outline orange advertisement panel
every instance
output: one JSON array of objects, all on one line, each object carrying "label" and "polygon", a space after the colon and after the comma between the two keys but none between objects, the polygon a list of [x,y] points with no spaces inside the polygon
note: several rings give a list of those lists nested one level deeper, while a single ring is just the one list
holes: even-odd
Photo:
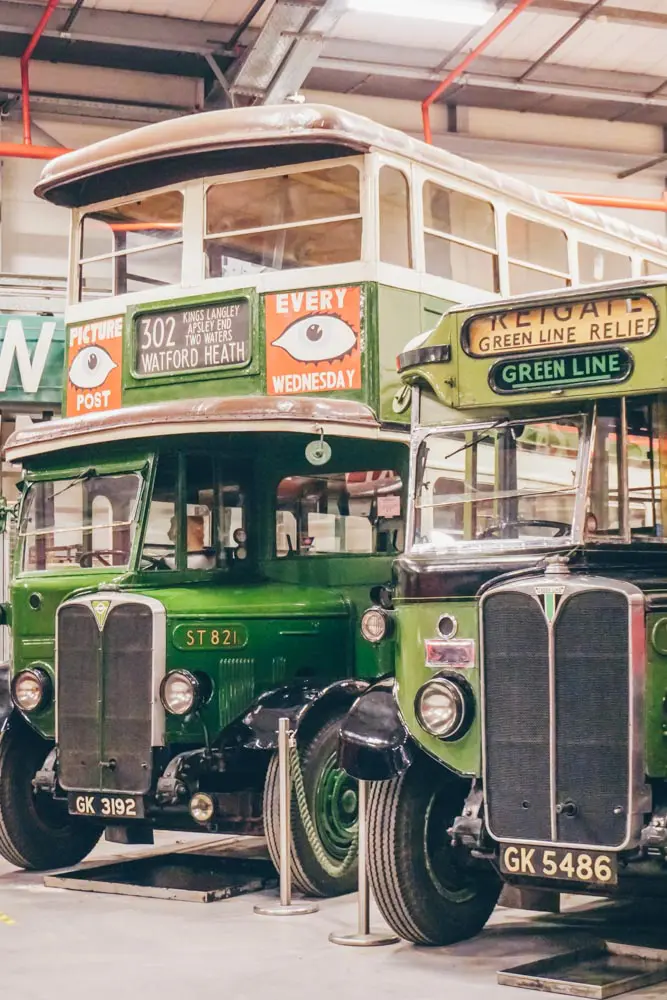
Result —
[{"label": "orange advertisement panel", "polygon": [[293,291],[267,295],[265,299],[267,373],[267,390],[269,395],[285,395],[316,392],[337,392],[362,388],[362,288],[355,286]]},{"label": "orange advertisement panel", "polygon": [[67,331],[67,361],[68,369],[66,399],[66,416],[72,416],[117,409],[121,406],[122,373],[123,317],[119,316],[70,326]]}]

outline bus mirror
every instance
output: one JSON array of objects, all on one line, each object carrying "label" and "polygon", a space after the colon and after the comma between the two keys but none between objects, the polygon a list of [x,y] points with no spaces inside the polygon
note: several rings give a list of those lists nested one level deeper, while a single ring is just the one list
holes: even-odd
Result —
[{"label": "bus mirror", "polygon": [[0,535],[6,532],[8,518],[16,518],[17,512],[18,504],[9,504],[4,496],[0,496]]},{"label": "bus mirror", "polygon": [[310,465],[319,466],[327,464],[331,458],[332,454],[331,446],[324,440],[324,430],[321,426],[317,428],[320,434],[319,440],[315,440],[308,443],[305,450],[305,456]]},{"label": "bus mirror", "polygon": [[372,603],[381,607],[387,610],[393,609],[392,595],[393,597],[391,588],[383,585],[371,587],[370,596]]}]

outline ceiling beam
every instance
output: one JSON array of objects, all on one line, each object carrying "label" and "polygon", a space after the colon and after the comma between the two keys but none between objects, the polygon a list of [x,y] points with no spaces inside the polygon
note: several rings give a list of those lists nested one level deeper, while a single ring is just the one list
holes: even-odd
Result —
[{"label": "ceiling beam", "polygon": [[[646,10],[640,11],[625,7],[614,6],[612,2],[609,6],[605,6],[603,11],[597,14],[597,18],[604,18],[609,22],[631,25],[638,27],[667,28],[667,14]],[[540,12],[574,18],[578,18],[585,14],[591,4],[590,0],[578,0],[574,2],[567,0],[533,0],[531,8],[534,13]]]},{"label": "ceiling beam", "polygon": [[[531,79],[520,82],[515,78],[493,74],[490,70],[491,59],[486,61],[490,71],[483,74],[465,73],[457,83],[459,87],[468,86],[550,96],[561,96],[589,101],[601,101],[621,105],[625,104],[648,107],[667,108],[667,95],[648,97],[643,93],[634,93],[621,89],[608,89],[597,84],[586,85],[584,71],[578,71],[579,79],[585,81],[575,85]],[[441,80],[441,73],[419,67],[325,57],[320,57],[317,67],[351,73],[361,73],[368,77],[391,77],[432,83]]]},{"label": "ceiling beam", "polygon": [[252,97],[257,101],[270,104],[280,103],[298,91],[317,62],[326,42],[347,8],[346,0],[276,0],[263,26],[240,67],[232,86],[232,94]]},{"label": "ceiling beam", "polygon": [[[71,30],[63,33],[63,28],[69,19],[71,8],[60,7],[56,10],[43,36],[68,40],[201,54],[225,52],[228,41],[234,33],[234,25],[108,10],[87,8],[85,4],[79,10]],[[43,10],[43,3],[16,3],[9,0],[0,0],[0,33],[31,34]]]}]

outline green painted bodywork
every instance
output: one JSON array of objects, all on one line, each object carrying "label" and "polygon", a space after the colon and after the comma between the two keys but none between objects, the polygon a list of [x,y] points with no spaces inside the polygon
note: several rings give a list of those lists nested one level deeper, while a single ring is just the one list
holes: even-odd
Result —
[{"label": "green painted bodywork", "polygon": [[478,605],[473,599],[422,602],[402,600],[398,597],[395,602],[396,610],[396,684],[398,701],[403,718],[410,732],[424,750],[454,771],[463,775],[476,776],[481,773],[481,725],[477,712],[470,728],[460,740],[444,742],[422,730],[415,716],[414,703],[418,689],[437,672],[425,665],[424,640],[438,638],[437,625],[440,616],[446,612],[454,616],[458,622],[457,639],[473,638],[476,643],[475,667],[464,671],[447,671],[448,676],[464,678],[473,690],[476,704],[480,704],[478,646]]},{"label": "green painted bodywork", "polygon": [[[167,429],[163,437],[145,444],[117,442],[30,458],[26,463],[26,480],[66,478],[93,467],[98,473],[138,470],[146,477],[129,571],[94,569],[22,573],[18,552],[11,592],[14,674],[38,662],[53,676],[55,668],[54,622],[59,604],[74,592],[114,581],[116,586],[159,599],[167,611],[167,670],[181,668],[210,675],[214,694],[201,712],[201,720],[168,718],[168,742],[202,745],[205,725],[211,737],[219,733],[265,691],[305,676],[323,682],[353,676],[371,679],[393,668],[393,658],[378,653],[359,637],[358,616],[369,604],[369,587],[390,580],[393,555],[323,555],[280,559],[275,556],[275,500],[278,483],[286,476],[317,474],[304,458],[304,448],[313,436],[256,432],[171,438]],[[149,404],[184,398],[262,395],[267,392],[264,299],[253,287],[222,293],[172,298],[128,308],[124,315],[122,405]],[[226,571],[137,571],[157,454],[175,449],[216,453],[233,475],[245,477],[249,497],[247,562]],[[205,303],[218,304],[242,297],[250,303],[252,349],[249,363],[241,368],[139,377],[133,372],[135,319],[143,313]],[[382,422],[406,428],[410,418],[409,400],[394,404],[404,390],[396,369],[396,357],[410,339],[432,327],[448,302],[372,282],[362,286],[362,388],[354,391],[315,394],[319,397],[340,397],[366,403]],[[407,434],[403,443],[328,437],[333,453],[323,472],[349,472],[383,468],[397,470],[407,485]],[[228,648],[188,648],[182,637],[190,629],[203,628],[238,623],[246,634],[243,644]],[[29,720],[44,736],[54,737],[55,719],[53,705]],[[33,610],[29,598],[39,593],[41,606]],[[114,315],[106,302],[99,318]]]},{"label": "green painted bodywork", "polygon": [[667,617],[661,612],[646,615],[646,648],[647,654],[645,696],[646,740],[646,772],[651,777],[667,778]]},{"label": "green painted bodywork", "polygon": [[[656,331],[646,339],[621,344],[632,356],[635,370],[623,384],[564,388],[556,394],[546,391],[524,392],[502,397],[490,389],[489,372],[492,365],[509,354],[483,358],[469,356],[461,345],[461,332],[466,321],[499,308],[517,308],[518,302],[454,309],[444,316],[429,338],[420,347],[449,346],[450,358],[445,362],[417,363],[403,369],[402,376],[406,385],[418,385],[422,388],[421,425],[463,424],[467,421],[508,418],[517,419],[583,411],[590,400],[634,395],[663,394],[667,387],[667,284],[648,283],[635,286],[629,281],[597,290],[585,298],[619,295],[624,290],[652,297],[657,305],[659,321]],[[437,636],[436,623],[443,611],[454,615],[460,623],[457,638],[474,637],[479,658],[478,602],[472,592],[468,597],[434,601],[405,599],[398,591],[395,596],[397,631],[394,641],[381,643],[386,655],[394,647],[398,706],[409,730],[418,745],[449,768],[462,774],[481,775],[481,730],[478,716],[462,740],[447,743],[430,736],[419,725],[414,714],[414,694],[433,673],[425,666],[424,639]],[[646,677],[641,689],[645,715],[645,766],[647,778],[667,778],[667,616],[661,613],[646,613]],[[585,297],[576,288],[563,293],[544,293],[519,300],[522,308]],[[475,669],[464,673],[479,698],[479,676],[477,660]],[[648,593],[666,593],[659,580],[639,584]],[[456,559],[452,559],[447,572],[457,574]],[[520,361],[520,352],[512,356]]]},{"label": "green painted bodywork", "polygon": [[[559,389],[557,394],[547,390],[501,395],[493,391],[489,382],[489,371],[494,364],[512,353],[483,358],[470,356],[461,346],[461,333],[467,320],[495,309],[495,305],[470,309],[455,309],[445,314],[422,347],[449,345],[451,352],[450,361],[415,365],[404,370],[403,379],[410,384],[418,382],[429,386],[441,404],[456,411],[474,411],[475,417],[490,414],[496,417],[515,412],[518,407],[543,413],[545,405],[555,402],[578,401],[663,391],[667,388],[667,358],[665,350],[665,320],[667,305],[667,284],[652,284],[640,287],[642,294],[652,297],[657,304],[660,321],[657,331],[645,340],[611,342],[597,346],[621,346],[629,352],[635,367],[628,380],[616,385],[582,385]],[[526,308],[555,300],[552,292],[521,299]],[[559,301],[583,299],[582,292],[572,289],[560,296]],[[585,297],[613,295],[614,291],[608,287]],[[471,414],[465,412],[462,419],[469,419]],[[632,283],[626,282],[623,287],[632,288]],[[509,300],[503,307],[512,307]],[[522,354],[514,354],[518,361]]]},{"label": "green painted bodywork", "polygon": [[[92,569],[22,573],[17,561],[11,591],[14,674],[37,662],[54,674],[54,622],[58,605],[76,590],[114,581],[123,589],[152,596],[162,603],[167,613],[167,670],[180,668],[207,673],[211,677],[215,694],[202,711],[202,721],[215,735],[243,712],[258,694],[292,680],[308,677],[325,682],[350,676],[374,678],[378,671],[374,653],[360,637],[356,620],[369,603],[369,587],[390,580],[393,555],[331,554],[279,559],[275,554],[275,500],[278,483],[286,476],[314,473],[303,455],[308,435],[255,432],[251,434],[202,435],[161,441],[162,449],[182,448],[185,453],[218,451],[234,470],[242,467],[249,485],[248,560],[227,570],[127,571]],[[26,478],[65,478],[93,466],[99,473],[144,468],[146,477],[132,559],[136,567],[150,496],[149,480],[156,453],[146,450],[119,445],[82,449],[33,462]],[[396,469],[407,481],[407,447],[401,442],[330,438],[333,454],[326,471],[351,471],[382,467]],[[181,648],[172,641],[173,630],[223,625],[239,623],[247,630],[247,643],[236,649]],[[199,721],[169,718],[167,734],[170,743],[201,743],[204,734]],[[29,720],[43,735],[53,737],[55,721],[52,707]],[[28,599],[39,593],[42,606],[33,611]]]},{"label": "green painted bodywork", "polygon": [[[242,288],[231,291],[185,297],[181,293],[170,298],[128,307],[123,315],[123,358],[122,405],[134,405],[186,398],[262,395],[267,392],[265,316],[264,297],[253,288]],[[250,304],[251,327],[251,355],[248,365],[233,368],[138,377],[134,370],[135,322],[142,315],[186,306],[219,305],[241,298]],[[395,406],[394,402],[404,388],[396,369],[396,358],[409,340],[435,326],[445,309],[454,304],[450,301],[373,282],[359,283],[362,290],[362,386],[358,390],[319,392],[313,395],[325,398],[333,396],[367,403],[382,422],[407,426],[410,419],[409,395],[405,406]],[[63,412],[67,413],[66,392],[63,398]],[[326,288],[330,285],[325,282],[317,287]]]}]

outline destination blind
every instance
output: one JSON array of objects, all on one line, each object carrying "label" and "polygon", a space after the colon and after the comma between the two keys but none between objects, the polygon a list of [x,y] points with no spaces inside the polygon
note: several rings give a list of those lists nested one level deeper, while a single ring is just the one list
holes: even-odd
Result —
[{"label": "destination blind", "polygon": [[462,333],[463,345],[469,354],[480,357],[565,348],[610,346],[615,343],[642,340],[652,335],[658,324],[658,311],[655,303],[648,295],[634,295],[626,297],[599,298],[487,313],[470,317],[464,325]]},{"label": "destination blind", "polygon": [[135,374],[141,377],[245,366],[251,359],[250,305],[247,299],[201,305],[191,305],[178,309],[138,315],[135,319]]}]

